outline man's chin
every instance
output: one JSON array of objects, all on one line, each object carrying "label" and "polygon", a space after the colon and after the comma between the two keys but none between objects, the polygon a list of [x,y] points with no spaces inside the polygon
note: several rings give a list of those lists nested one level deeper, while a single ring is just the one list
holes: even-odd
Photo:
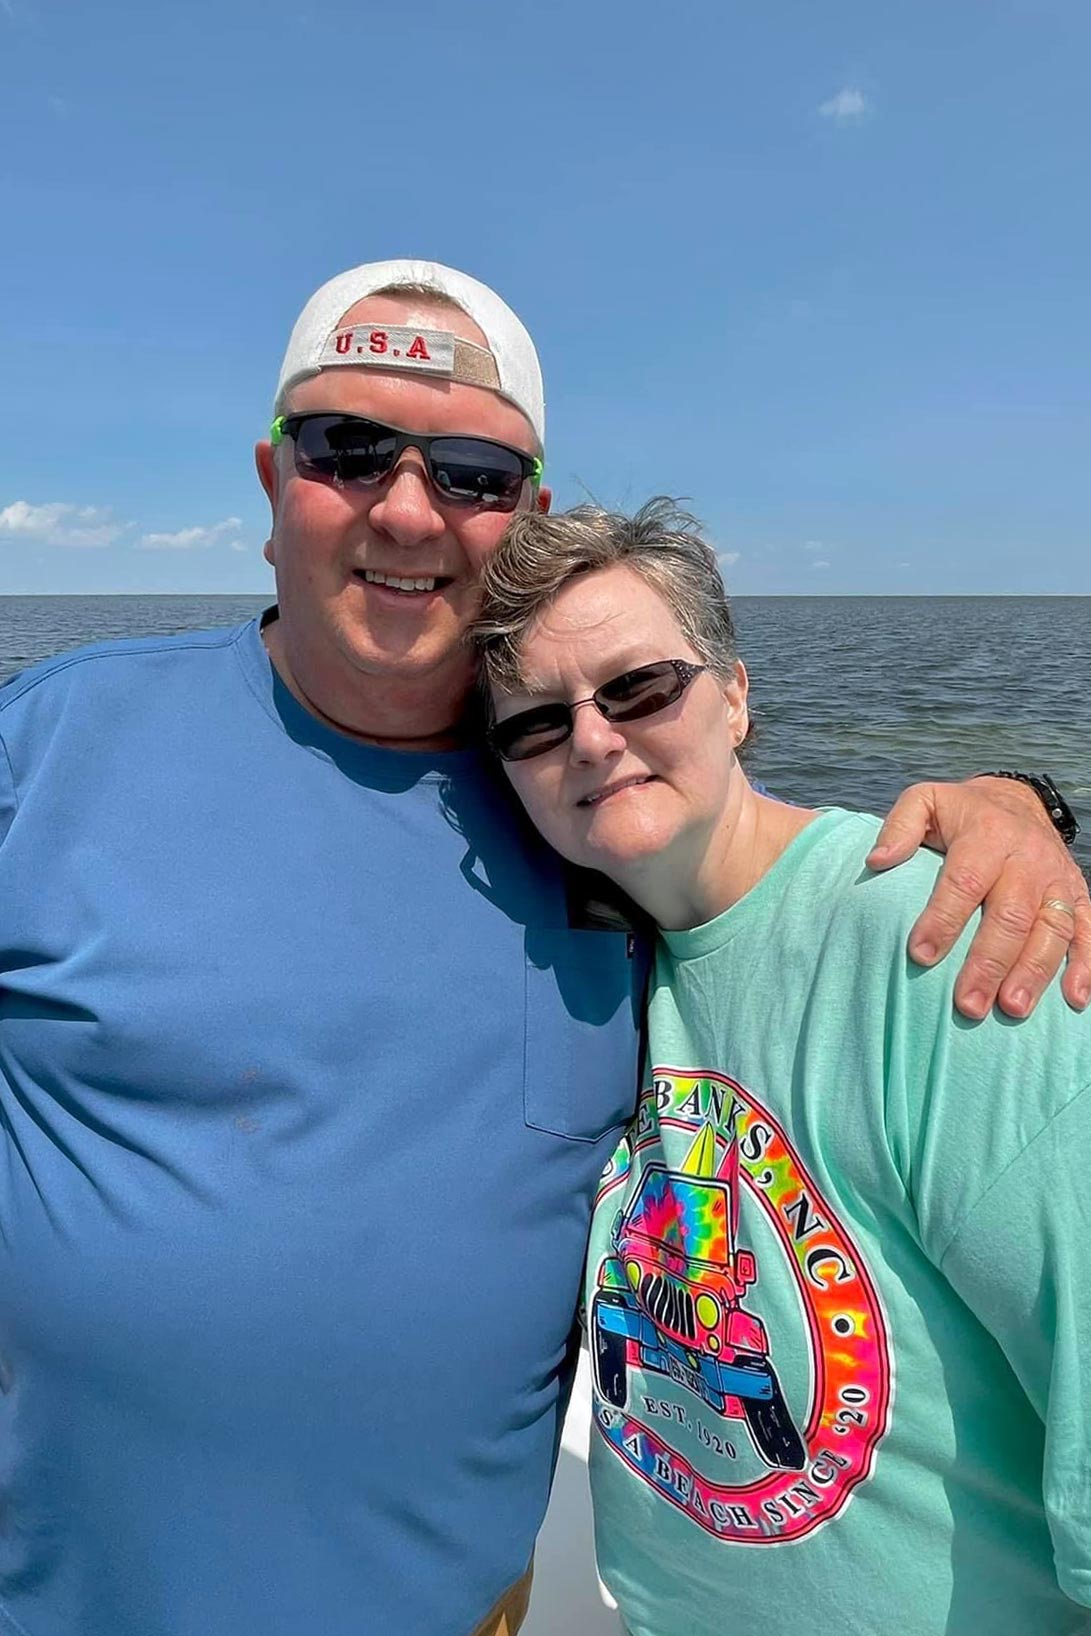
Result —
[{"label": "man's chin", "polygon": [[339,647],[344,657],[361,680],[370,678],[376,683],[427,684],[430,678],[447,693],[470,693],[474,677],[473,663],[462,644],[421,638],[409,639],[389,631],[362,633],[357,629],[343,634]]}]

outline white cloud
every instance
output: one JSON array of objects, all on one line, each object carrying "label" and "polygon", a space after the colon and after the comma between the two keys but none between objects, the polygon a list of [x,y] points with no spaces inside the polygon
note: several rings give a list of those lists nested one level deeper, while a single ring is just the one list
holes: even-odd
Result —
[{"label": "white cloud", "polygon": [[735,564],[739,560],[740,554],[737,550],[733,552],[723,552],[718,554],[718,561],[721,567],[729,567]]},{"label": "white cloud", "polygon": [[0,510],[0,538],[75,548],[94,548],[107,546],[115,541],[122,532],[122,526],[110,520],[110,511],[100,508],[57,502],[35,506],[23,500],[17,500]]},{"label": "white cloud", "polygon": [[873,111],[873,106],[858,87],[845,86],[829,99],[821,104],[818,109],[819,114],[840,124],[858,123]]},{"label": "white cloud", "polygon": [[811,567],[815,570],[829,569],[830,563],[826,558],[812,562]]},{"label": "white cloud", "polygon": [[43,535],[55,528],[60,518],[73,510],[73,506],[57,503],[34,507],[24,500],[17,500],[0,511],[0,531],[20,534]]},{"label": "white cloud", "polygon": [[196,525],[173,532],[152,532],[143,534],[137,543],[138,548],[152,550],[185,550],[206,549],[220,543],[229,543],[232,549],[246,549],[236,538],[241,527],[241,518],[229,517],[216,524],[205,526]]},{"label": "white cloud", "polygon": [[808,540],[803,543],[803,550],[810,553],[815,553],[826,549],[822,541],[814,540]]},{"label": "white cloud", "polygon": [[[0,542],[79,548],[102,548],[115,543],[135,525],[116,521],[108,509],[56,501],[39,505],[20,499],[0,508]],[[240,537],[241,518],[229,517],[212,525],[184,528],[175,532],[145,532],[134,542],[138,548],[150,550],[199,550],[219,545],[242,553],[249,548]]]}]

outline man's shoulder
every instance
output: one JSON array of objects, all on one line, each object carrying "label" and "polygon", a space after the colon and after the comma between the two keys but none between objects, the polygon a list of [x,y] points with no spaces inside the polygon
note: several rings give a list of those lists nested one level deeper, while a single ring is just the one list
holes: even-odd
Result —
[{"label": "man's shoulder", "polygon": [[69,698],[107,703],[119,690],[129,694],[170,676],[199,670],[237,645],[251,627],[249,622],[236,626],[179,633],[174,635],[119,639],[77,647],[28,667],[0,686],[0,733],[20,712],[20,708],[42,701],[50,711]]}]

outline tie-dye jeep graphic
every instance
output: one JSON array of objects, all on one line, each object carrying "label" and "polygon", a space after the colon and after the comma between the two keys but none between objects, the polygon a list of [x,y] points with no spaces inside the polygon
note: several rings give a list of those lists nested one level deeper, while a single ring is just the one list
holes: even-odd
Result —
[{"label": "tie-dye jeep graphic", "polygon": [[723,1417],[744,1420],[758,1454],[771,1467],[801,1470],[807,1454],[772,1367],[764,1324],[740,1304],[745,1291],[758,1280],[754,1254],[736,1247],[738,1180],[736,1153],[715,1179],[649,1166],[628,1209],[618,1214],[612,1233],[613,1254],[602,1263],[590,1316],[590,1340],[596,1387],[605,1402],[620,1410],[628,1405],[630,1366],[657,1372],[678,1382]]}]

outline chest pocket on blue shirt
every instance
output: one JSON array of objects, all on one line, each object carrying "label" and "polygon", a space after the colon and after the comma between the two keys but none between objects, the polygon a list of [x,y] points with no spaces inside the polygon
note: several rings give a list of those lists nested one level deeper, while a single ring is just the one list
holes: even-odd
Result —
[{"label": "chest pocket on blue shirt", "polygon": [[524,1077],[524,1115],[530,1127],[573,1140],[593,1142],[629,1121],[634,1112],[637,1093],[642,961],[628,956],[626,935],[621,932],[531,928],[526,938],[526,1011]]}]

